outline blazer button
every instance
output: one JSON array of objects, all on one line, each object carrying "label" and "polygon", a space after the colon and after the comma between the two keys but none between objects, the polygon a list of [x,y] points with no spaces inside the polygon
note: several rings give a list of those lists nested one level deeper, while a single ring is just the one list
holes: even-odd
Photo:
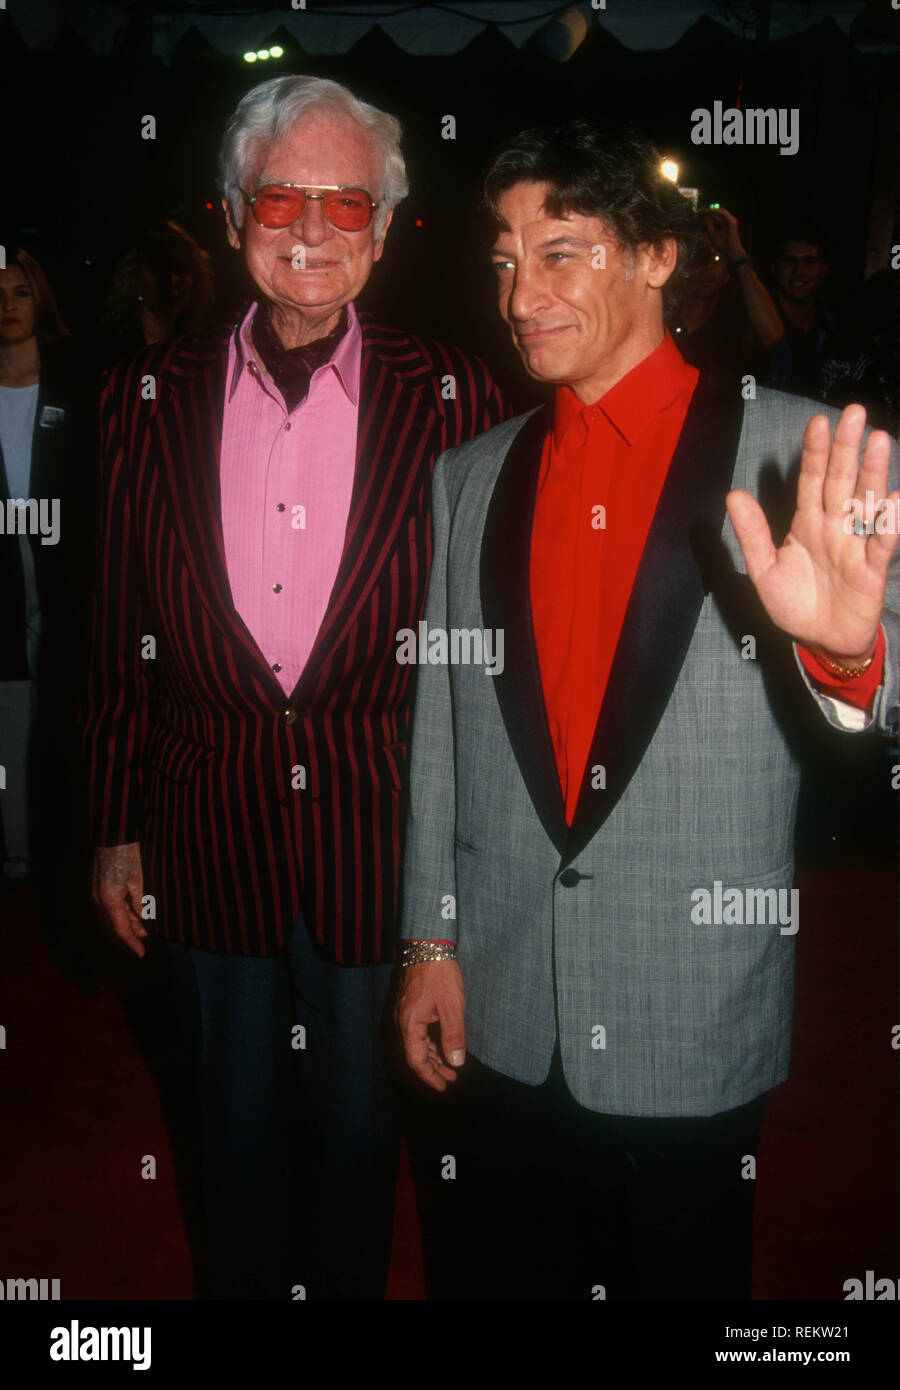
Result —
[{"label": "blazer button", "polygon": [[283,716],[286,724],[291,725],[295,722],[298,717],[296,709],[289,707],[283,711]]},{"label": "blazer button", "polygon": [[573,887],[580,881],[582,876],[577,871],[572,868],[568,868],[559,875],[559,882],[566,887]]}]

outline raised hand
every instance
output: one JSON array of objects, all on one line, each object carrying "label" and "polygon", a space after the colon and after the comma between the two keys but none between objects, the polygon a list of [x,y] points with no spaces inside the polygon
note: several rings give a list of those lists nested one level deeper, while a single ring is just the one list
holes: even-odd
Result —
[{"label": "raised hand", "polygon": [[[843,665],[864,663],[875,650],[890,561],[897,542],[900,493],[887,494],[890,438],[883,430],[870,433],[860,464],[859,453],[866,420],[864,407],[854,404],[845,408],[832,436],[827,416],[812,416],[805,430],[795,515],[783,545],[776,550],[762,507],[747,491],[733,490],[727,498],[727,509],[746,561],[748,573],[772,621],[799,642]],[[886,505],[885,520],[871,535],[857,535],[851,527],[853,498],[864,512],[867,491]]]}]

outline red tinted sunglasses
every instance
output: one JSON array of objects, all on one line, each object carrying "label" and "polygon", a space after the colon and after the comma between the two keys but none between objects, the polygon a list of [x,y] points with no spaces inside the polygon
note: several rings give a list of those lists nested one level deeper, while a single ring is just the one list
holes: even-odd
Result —
[{"label": "red tinted sunglasses", "polygon": [[331,224],[342,230],[362,230],[370,224],[376,204],[367,190],[352,186],[322,185],[301,185],[280,183],[262,186],[254,196],[242,195],[251,208],[258,224],[269,229],[282,228],[290,225],[301,216],[308,200],[320,200],[326,217]]}]

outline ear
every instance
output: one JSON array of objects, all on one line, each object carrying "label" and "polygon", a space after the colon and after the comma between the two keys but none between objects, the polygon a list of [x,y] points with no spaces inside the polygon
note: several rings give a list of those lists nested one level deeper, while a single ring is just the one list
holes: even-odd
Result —
[{"label": "ear", "polygon": [[383,253],[385,238],[393,217],[393,208],[388,213],[380,239],[375,242],[373,254],[373,262],[380,260]]},{"label": "ear", "polygon": [[674,238],[665,238],[659,244],[648,246],[645,252],[647,258],[646,267],[646,283],[652,288],[661,288],[674,271],[677,263],[677,243]]},{"label": "ear", "polygon": [[221,201],[225,215],[227,240],[232,249],[241,250],[241,244],[240,235],[234,224],[230,204],[224,196]]}]

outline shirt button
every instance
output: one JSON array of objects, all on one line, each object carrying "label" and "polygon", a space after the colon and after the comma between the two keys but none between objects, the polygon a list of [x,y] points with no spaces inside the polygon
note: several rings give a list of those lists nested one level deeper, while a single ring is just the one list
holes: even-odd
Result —
[{"label": "shirt button", "polygon": [[292,427],[291,422],[289,421],[285,423],[284,428],[285,431],[290,431]]},{"label": "shirt button", "polygon": [[253,375],[258,375],[258,369],[256,363],[251,361],[247,364],[247,368],[249,372]]},{"label": "shirt button", "polygon": [[282,503],[278,503],[275,509],[283,513],[286,509],[286,504]]},{"label": "shirt button", "polygon": [[574,869],[568,868],[559,875],[559,883],[566,887],[573,887],[581,880],[581,875]]},{"label": "shirt button", "polygon": [[289,707],[283,711],[283,717],[286,724],[291,725],[297,720],[297,711],[294,709]]},{"label": "shirt button", "polygon": [[282,666],[280,662],[275,662],[272,667],[274,673],[278,673],[282,670]]},{"label": "shirt button", "polygon": [[280,583],[276,583],[273,587],[273,592],[277,593],[281,593],[283,587]]}]

